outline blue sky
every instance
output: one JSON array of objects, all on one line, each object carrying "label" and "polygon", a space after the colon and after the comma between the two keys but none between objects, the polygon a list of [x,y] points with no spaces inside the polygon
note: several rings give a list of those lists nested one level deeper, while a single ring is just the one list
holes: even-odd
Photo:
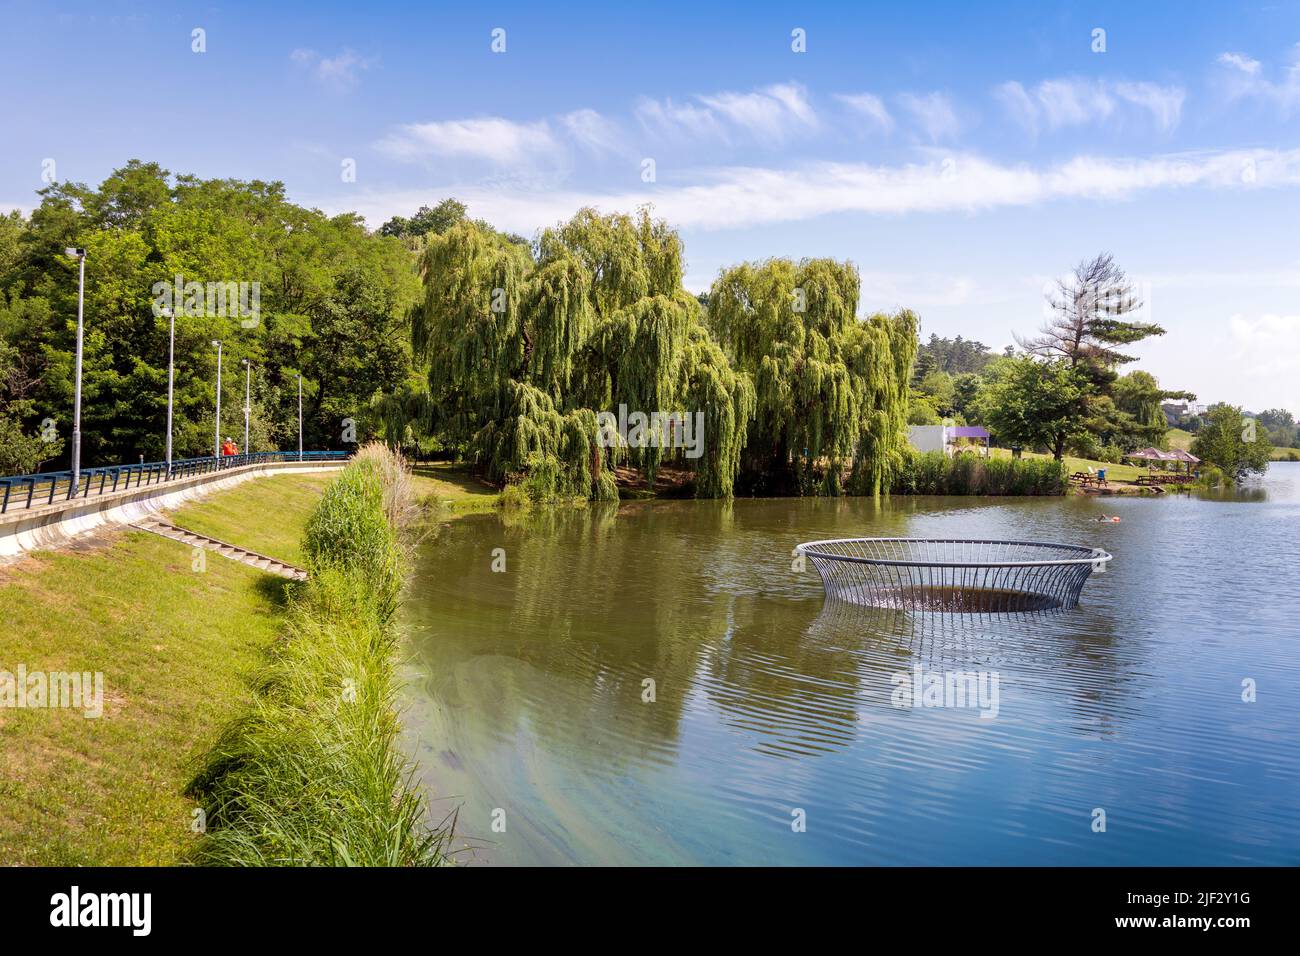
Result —
[{"label": "blue sky", "polygon": [[[95,183],[130,158],[155,160],[177,173],[284,180],[292,199],[331,212],[358,210],[372,225],[454,194],[473,214],[529,236],[589,203],[610,211],[650,202],[684,234],[688,287],[702,290],[726,264],[778,255],[847,257],[862,270],[862,311],[910,306],[922,315],[923,334],[963,335],[999,348],[1041,324],[1043,286],[1082,258],[1109,250],[1139,284],[1168,335],[1137,347],[1142,363],[1168,386],[1252,407],[1300,407],[1300,9],[1297,3],[1050,3],[767,4],[490,4],[150,4],[4,3],[0,72],[7,93],[0,108],[0,208],[32,208],[46,159],[63,179]],[[492,30],[504,29],[505,52],[492,52]],[[805,30],[806,53],[792,50],[795,29]],[[193,52],[193,30],[203,29],[206,52]],[[341,175],[347,160],[355,162],[355,182]]]}]

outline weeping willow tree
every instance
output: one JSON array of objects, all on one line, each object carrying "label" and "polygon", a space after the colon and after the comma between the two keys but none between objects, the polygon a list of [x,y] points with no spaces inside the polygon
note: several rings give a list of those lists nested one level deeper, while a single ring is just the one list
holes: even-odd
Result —
[{"label": "weeping willow tree", "polygon": [[736,476],[739,472],[749,424],[755,415],[756,401],[754,386],[747,375],[737,373],[731,366],[725,354],[702,324],[695,324],[690,332],[681,385],[687,408],[703,412],[706,436],[710,436],[696,470],[696,492],[699,497],[731,497]]},{"label": "weeping willow tree", "polygon": [[849,469],[849,491],[874,494],[886,489],[904,454],[908,382],[916,351],[917,319],[909,312],[857,319],[859,280],[855,266],[826,259],[802,260],[775,259],[724,270],[709,293],[708,326],[736,365],[753,376],[756,410],[750,425],[747,458],[743,465],[748,485],[755,491],[840,494],[845,489],[844,474]]},{"label": "weeping willow tree", "polygon": [[[678,234],[643,208],[635,215],[603,215],[585,208],[526,247],[480,223],[464,221],[429,237],[420,261],[425,294],[413,317],[414,354],[427,370],[427,389],[411,388],[376,403],[390,432],[423,428],[463,454],[495,482],[524,479],[558,494],[615,497],[614,465],[632,464],[650,486],[667,460],[693,471],[697,496],[727,497],[741,474],[749,491],[876,494],[887,488],[904,454],[908,382],[916,351],[916,319],[910,312],[857,319],[859,280],[854,266],[825,259],[747,264],[725,271],[712,286],[707,312],[682,286],[682,248]],[[620,411],[703,414],[703,439],[698,458],[669,442],[600,442],[597,415]]]},{"label": "weeping willow tree", "polygon": [[543,232],[531,251],[477,223],[464,222],[428,239],[421,264],[425,295],[412,320],[415,355],[428,369],[428,406],[413,399],[388,404],[391,414],[427,411],[426,424],[478,465],[491,480],[504,481],[523,475],[558,494],[616,497],[612,467],[620,458],[636,465],[651,484],[665,456],[684,453],[653,442],[637,447],[604,447],[598,440],[597,412],[617,413],[620,406],[643,412],[703,411],[705,418],[702,456],[681,463],[696,469],[698,495],[730,496],[753,407],[753,388],[708,338],[700,304],[681,287],[681,243],[675,232],[642,209],[637,216],[600,214],[585,208],[570,221]]},{"label": "weeping willow tree", "polygon": [[908,309],[890,315],[876,313],[855,328],[848,354],[849,365],[863,384],[863,396],[860,408],[860,432],[848,487],[850,493],[876,495],[888,490],[902,467],[907,450],[907,412],[909,404],[909,385],[918,347],[918,319]]}]

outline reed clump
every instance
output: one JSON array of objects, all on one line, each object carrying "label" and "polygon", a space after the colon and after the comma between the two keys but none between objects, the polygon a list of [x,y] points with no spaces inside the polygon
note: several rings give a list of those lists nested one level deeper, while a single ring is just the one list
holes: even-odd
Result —
[{"label": "reed clump", "polygon": [[410,534],[418,511],[405,461],[381,444],[367,445],[326,489],[303,534],[310,578],[292,594],[286,631],[258,678],[253,709],[227,728],[203,759],[189,789],[203,810],[204,833],[194,852],[195,862],[206,865],[338,865],[419,866],[441,864],[450,832],[426,827],[425,804],[411,784],[410,768],[395,745],[399,727],[395,706],[396,613],[408,564]]},{"label": "reed clump", "polygon": [[896,494],[1024,496],[1041,495],[1064,495],[1068,487],[1068,474],[1064,462],[1048,458],[995,458],[985,459],[967,453],[949,457],[941,451],[908,454],[890,489]]}]

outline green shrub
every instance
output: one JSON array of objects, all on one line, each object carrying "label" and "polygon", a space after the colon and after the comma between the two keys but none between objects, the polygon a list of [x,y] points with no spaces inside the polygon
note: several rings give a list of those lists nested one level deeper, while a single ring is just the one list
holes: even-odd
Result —
[{"label": "green shrub", "polygon": [[1213,464],[1201,463],[1195,484],[1197,487],[1209,489],[1219,489],[1230,485],[1228,478],[1222,470]]},{"label": "green shrub", "polygon": [[496,501],[496,508],[509,511],[527,508],[532,504],[529,494],[521,484],[511,483],[503,488]]}]

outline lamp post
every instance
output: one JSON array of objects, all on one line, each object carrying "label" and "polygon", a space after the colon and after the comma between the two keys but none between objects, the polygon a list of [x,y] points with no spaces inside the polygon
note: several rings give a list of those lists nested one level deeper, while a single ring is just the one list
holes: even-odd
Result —
[{"label": "lamp post", "polygon": [[169,319],[169,357],[168,380],[167,419],[166,446],[166,473],[169,480],[172,472],[173,448],[173,410],[174,388],[174,344],[175,332],[174,313],[171,308],[163,308],[163,312]]},{"label": "lamp post", "polygon": [[302,398],[302,377],[300,373],[298,375],[298,413],[299,435],[299,460],[303,461],[303,421]]},{"label": "lamp post", "polygon": [[246,369],[246,392],[244,410],[245,425],[244,444],[244,454],[247,455],[251,452],[249,445],[249,435],[251,380],[251,362],[246,358],[241,361]]},{"label": "lamp post", "polygon": [[84,286],[86,249],[78,247],[67,247],[64,253],[78,260],[79,264],[78,312],[77,323],[75,362],[75,383],[71,462],[72,466],[72,475],[68,497],[76,498],[80,475],[81,443],[80,431],[84,324]]},{"label": "lamp post", "polygon": [[217,350],[217,373],[215,427],[214,448],[214,456],[220,464],[220,447],[221,443],[220,432],[220,425],[221,417],[220,413],[221,399],[222,348],[222,342],[218,340],[212,340],[212,344]]}]

